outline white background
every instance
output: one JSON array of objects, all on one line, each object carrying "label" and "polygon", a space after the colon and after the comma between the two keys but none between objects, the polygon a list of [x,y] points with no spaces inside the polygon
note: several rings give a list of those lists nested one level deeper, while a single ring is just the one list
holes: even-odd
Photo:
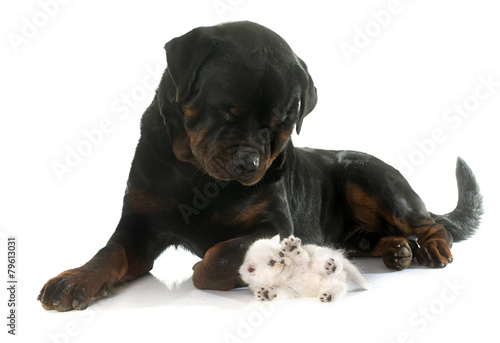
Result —
[{"label": "white background", "polygon": [[[493,1],[377,1],[266,1],[262,0],[150,1],[28,1],[3,3],[0,10],[1,34],[0,210],[2,290],[7,287],[6,236],[15,235],[18,241],[18,313],[17,342],[73,342],[114,340],[234,342],[303,341],[313,335],[318,341],[397,342],[471,341],[479,337],[496,337],[495,321],[490,311],[500,305],[492,277],[496,272],[498,191],[498,123],[493,121],[500,108],[500,33],[499,8]],[[486,214],[476,237],[453,246],[455,262],[441,271],[414,266],[400,273],[387,270],[379,259],[358,260],[375,290],[351,293],[338,303],[322,304],[315,299],[298,299],[261,308],[247,289],[227,292],[205,292],[194,289],[189,278],[196,258],[185,252],[169,251],[160,257],[150,275],[117,290],[120,294],[101,301],[83,312],[58,313],[44,310],[35,299],[44,283],[61,271],[81,265],[105,244],[119,220],[122,196],[139,133],[140,116],[151,101],[160,76],[166,64],[163,46],[167,41],[196,27],[246,19],[266,25],[286,39],[297,54],[307,63],[320,95],[316,109],[305,119],[300,136],[292,138],[297,146],[360,150],[373,154],[402,171],[433,213],[446,213],[453,209],[457,199],[454,172],[456,156],[464,158],[476,174],[484,195]],[[81,147],[87,155],[74,160],[72,169],[58,178],[53,164],[67,164],[68,151]],[[8,294],[0,291],[0,336],[7,336]],[[107,132],[90,146],[83,132],[93,132],[103,126]],[[350,45],[357,51],[348,57],[341,48]],[[460,105],[469,109],[463,118],[455,111]],[[494,82],[488,93],[481,79]]]}]

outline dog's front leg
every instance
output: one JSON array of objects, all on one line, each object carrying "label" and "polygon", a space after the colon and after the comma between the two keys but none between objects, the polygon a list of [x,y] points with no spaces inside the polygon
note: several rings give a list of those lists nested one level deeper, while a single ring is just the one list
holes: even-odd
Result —
[{"label": "dog's front leg", "polygon": [[93,299],[96,299],[106,294],[111,287],[122,280],[128,269],[128,265],[125,250],[120,244],[110,244],[103,248],[89,261],[81,267],[68,270],[61,273],[47,282],[42,289],[38,297],[43,307],[48,310],[67,311],[73,309],[85,309]]},{"label": "dog's front leg", "polygon": [[154,260],[157,256],[170,242],[166,239],[160,239],[147,229],[145,218],[139,215],[124,215],[121,220],[114,234],[106,246],[99,251],[96,255],[81,267],[68,270],[61,273],[47,282],[42,289],[38,297],[43,307],[48,310],[67,311],[73,309],[81,310],[87,308],[92,301],[106,295],[112,287],[125,281],[130,280],[145,274],[153,267]]},{"label": "dog's front leg", "polygon": [[[224,291],[243,285],[240,280],[239,269],[243,262],[248,248],[257,240],[263,238],[269,238],[279,233],[278,229],[275,228],[261,231],[261,230],[249,235],[231,239],[217,244],[207,250],[202,261],[199,262],[193,266],[193,283],[195,287],[199,289],[218,290]],[[288,235],[292,232],[287,232]]]},{"label": "dog's front leg", "polygon": [[202,260],[193,266],[193,283],[196,288],[200,289],[221,290],[229,290],[233,288],[237,285],[239,278],[239,269],[244,260],[245,254],[253,240],[247,236],[239,238],[236,238],[219,243],[209,249]]}]

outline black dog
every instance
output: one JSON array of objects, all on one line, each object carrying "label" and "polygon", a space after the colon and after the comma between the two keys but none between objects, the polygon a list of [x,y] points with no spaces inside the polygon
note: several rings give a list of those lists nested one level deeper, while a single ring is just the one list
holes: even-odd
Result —
[{"label": "black dog", "polygon": [[459,198],[457,208],[449,214],[438,216],[428,212],[421,200],[398,171],[373,157],[359,152],[296,149],[290,140],[293,129],[300,131],[304,117],[316,107],[316,90],[304,62],[296,56],[282,38],[265,27],[249,22],[239,22],[196,29],[165,44],[168,65],[154,99],[142,118],[141,136],[132,165],[124,198],[122,217],[107,245],[82,267],[66,271],[46,283],[38,297],[44,308],[61,311],[86,308],[92,299],[102,296],[115,284],[138,277],[150,271],[157,256],[169,246],[183,246],[204,259],[194,266],[193,284],[200,289],[229,290],[239,283],[238,269],[250,244],[263,237],[296,235],[306,243],[327,244],[340,246],[355,254],[367,256],[381,256],[388,268],[405,269],[415,256],[419,263],[432,267],[443,267],[452,261],[451,244],[469,237],[477,228],[483,208],[479,188],[471,171],[460,158],[457,163]]}]

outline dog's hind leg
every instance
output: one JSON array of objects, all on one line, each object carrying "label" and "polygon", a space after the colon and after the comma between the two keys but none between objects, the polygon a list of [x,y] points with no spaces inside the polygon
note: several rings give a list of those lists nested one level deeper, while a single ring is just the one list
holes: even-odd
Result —
[{"label": "dog's hind leg", "polygon": [[[348,201],[351,218],[353,225],[348,238],[347,248],[353,248],[365,256],[381,256],[386,266],[392,269],[401,270],[407,268],[415,256],[419,263],[431,267],[443,267],[454,260],[450,249],[452,241],[451,237],[443,225],[435,221],[428,212],[418,196],[409,188],[390,193],[369,191],[355,183],[348,183],[346,189],[346,197]],[[406,238],[412,236],[417,240],[410,240]]]}]

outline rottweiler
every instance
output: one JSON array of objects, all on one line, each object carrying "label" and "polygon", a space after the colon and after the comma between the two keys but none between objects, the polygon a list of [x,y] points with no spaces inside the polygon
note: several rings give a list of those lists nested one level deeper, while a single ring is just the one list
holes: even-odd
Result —
[{"label": "rottweiler", "polygon": [[293,130],[300,134],[304,118],[316,107],[317,92],[306,65],[280,36],[267,28],[252,22],[233,22],[210,27],[199,27],[165,44],[167,66],[153,100],[141,119],[141,134],[132,164],[123,201],[122,216],[107,245],[83,266],[65,271],[47,282],[38,296],[43,308],[61,311],[86,308],[92,300],[106,295],[113,286],[148,273],[157,257],[169,246],[184,247],[203,259],[193,266],[193,283],[198,289],[228,290],[240,284],[238,271],[248,247],[258,239],[281,235],[285,237],[293,234],[307,243],[342,247],[353,255],[381,257],[387,267],[398,270],[406,269],[415,257],[420,264],[430,267],[444,267],[454,260],[450,249],[453,241],[461,241],[471,236],[478,227],[482,210],[482,199],[474,175],[463,160],[458,159],[456,172],[459,196],[456,209],[445,216],[428,212],[423,202],[397,170],[378,159],[365,153],[350,151],[332,151],[294,147],[290,138]]}]

